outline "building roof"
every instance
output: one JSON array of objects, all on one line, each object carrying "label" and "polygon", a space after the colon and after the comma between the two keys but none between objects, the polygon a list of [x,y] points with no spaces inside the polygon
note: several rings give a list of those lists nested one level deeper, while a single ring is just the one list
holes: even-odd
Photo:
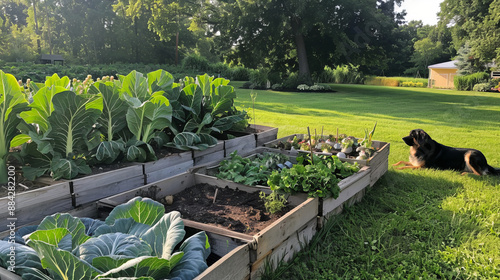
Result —
[{"label": "building roof", "polygon": [[432,65],[429,65],[428,68],[433,69],[435,68],[440,69],[458,69],[458,67],[454,64],[459,61],[455,60],[452,60],[454,61],[450,61],[436,64]]}]

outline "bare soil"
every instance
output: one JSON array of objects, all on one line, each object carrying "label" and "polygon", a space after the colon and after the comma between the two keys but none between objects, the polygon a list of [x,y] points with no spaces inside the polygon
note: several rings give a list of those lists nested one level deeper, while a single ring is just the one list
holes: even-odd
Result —
[{"label": "bare soil", "polygon": [[[244,191],[227,188],[219,188],[206,184],[198,184],[179,193],[174,195],[172,204],[169,206],[163,198],[162,202],[165,206],[166,212],[175,211],[179,211],[184,219],[200,222],[213,225],[246,234],[252,235],[257,233],[271,224],[292,208],[291,206],[287,206],[281,213],[271,214],[266,211],[264,203],[259,197],[259,192],[249,193]],[[217,188],[218,189],[216,199],[214,204],[214,196]]]}]

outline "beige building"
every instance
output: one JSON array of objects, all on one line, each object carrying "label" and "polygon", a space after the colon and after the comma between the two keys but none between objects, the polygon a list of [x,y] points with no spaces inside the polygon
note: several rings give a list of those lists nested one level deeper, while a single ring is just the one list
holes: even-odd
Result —
[{"label": "beige building", "polygon": [[432,88],[454,88],[454,84],[453,80],[456,75],[458,69],[455,64],[457,60],[436,64],[428,66],[429,70],[429,81],[428,86]]}]

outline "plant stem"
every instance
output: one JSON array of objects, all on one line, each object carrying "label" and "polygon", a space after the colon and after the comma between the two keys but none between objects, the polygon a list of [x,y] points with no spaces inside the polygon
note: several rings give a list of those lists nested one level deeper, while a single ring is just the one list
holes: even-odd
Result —
[{"label": "plant stem", "polygon": [[313,151],[312,146],[312,140],[311,142],[312,138],[311,140],[310,128],[308,127],[307,127],[309,139],[310,148],[311,158],[311,163],[314,165]]},{"label": "plant stem", "polygon": [[0,185],[5,184],[7,184],[8,180],[8,175],[6,159],[2,157],[1,159],[0,157]]}]

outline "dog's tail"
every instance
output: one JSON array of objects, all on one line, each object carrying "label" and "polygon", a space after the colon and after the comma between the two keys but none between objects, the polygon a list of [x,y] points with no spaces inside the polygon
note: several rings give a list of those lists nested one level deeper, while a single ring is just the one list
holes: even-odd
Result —
[{"label": "dog's tail", "polygon": [[488,170],[489,174],[493,175],[500,176],[500,169],[489,166],[488,165]]}]

